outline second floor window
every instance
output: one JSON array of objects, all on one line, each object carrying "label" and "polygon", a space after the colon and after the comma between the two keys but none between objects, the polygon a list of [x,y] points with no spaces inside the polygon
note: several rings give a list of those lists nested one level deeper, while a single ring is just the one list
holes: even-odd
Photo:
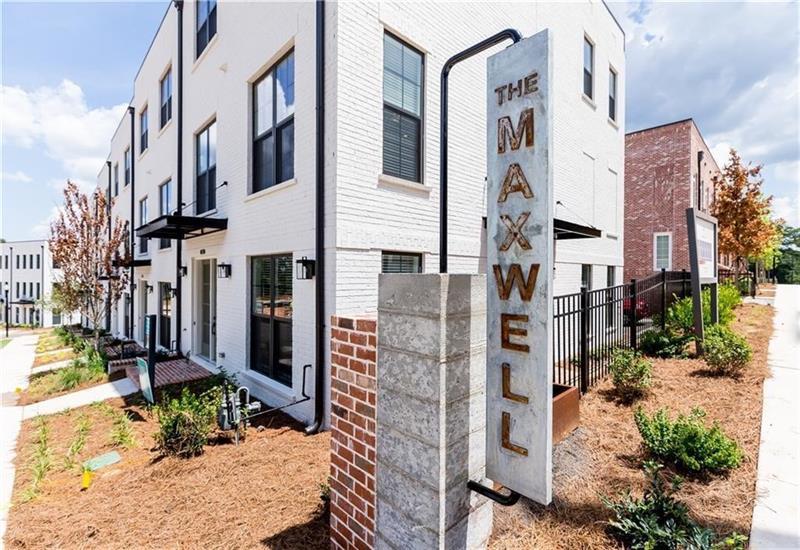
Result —
[{"label": "second floor window", "polygon": [[170,69],[160,82],[160,127],[163,128],[170,119],[171,121],[172,111],[172,94],[171,71]]},{"label": "second floor window", "polygon": [[609,91],[608,114],[609,119],[616,122],[617,116],[617,74],[613,69],[609,69]]},{"label": "second floor window", "polygon": [[[140,225],[145,225],[148,220],[148,209],[147,198],[145,197],[139,201],[139,219]],[[140,237],[139,242],[139,254],[146,254],[148,251],[148,239]]]},{"label": "second floor window", "polygon": [[[162,216],[171,214],[171,181],[167,181],[159,187],[159,214]],[[159,242],[159,248],[162,249],[170,247],[171,243],[170,239],[161,238]]]},{"label": "second floor window", "polygon": [[200,56],[210,41],[216,33],[216,0],[198,0],[196,4],[196,57]]},{"label": "second floor window", "polygon": [[588,98],[593,99],[593,76],[594,54],[594,45],[588,38],[584,37],[583,52],[583,94]]},{"label": "second floor window", "polygon": [[125,150],[124,157],[124,183],[126,186],[130,184],[131,178],[131,149],[129,148]]},{"label": "second floor window", "polygon": [[196,188],[195,207],[198,214],[212,210],[216,207],[215,194],[216,188],[215,184],[216,178],[216,122],[213,122],[196,136]]},{"label": "second floor window", "polygon": [[294,55],[292,51],[253,85],[253,193],[294,178],[294,112],[295,108],[294,87]]},{"label": "second floor window", "polygon": [[114,196],[116,197],[119,193],[119,168],[118,163],[114,163],[114,171],[113,175],[114,181]]},{"label": "second floor window", "polygon": [[148,147],[148,112],[146,106],[140,114],[140,154],[144,152]]},{"label": "second floor window", "polygon": [[423,73],[423,57],[421,53],[388,34],[384,34],[383,101],[383,173],[392,176],[416,182],[421,182],[421,145],[422,123]]}]

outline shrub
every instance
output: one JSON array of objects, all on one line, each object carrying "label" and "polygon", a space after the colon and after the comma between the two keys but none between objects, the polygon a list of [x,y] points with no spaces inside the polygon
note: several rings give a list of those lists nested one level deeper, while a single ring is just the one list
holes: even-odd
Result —
[{"label": "shrub", "polygon": [[87,347],[83,352],[82,355],[71,361],[70,366],[57,370],[57,378],[50,393],[62,391],[67,391],[75,388],[86,382],[92,382],[102,380],[105,376],[105,361],[102,355],[91,347]]},{"label": "shrub", "polygon": [[685,335],[680,335],[667,331],[657,330],[655,329],[644,332],[641,337],[639,343],[639,348],[645,355],[662,358],[680,357],[678,358],[686,357],[686,345],[690,338]]},{"label": "shrub", "polygon": [[118,413],[114,411],[113,418],[113,422],[110,437],[111,443],[115,446],[121,447],[129,449],[136,445],[136,441],[131,420],[126,411],[122,411]]},{"label": "shrub", "polygon": [[718,472],[738,467],[744,457],[738,443],[726,436],[716,421],[709,429],[703,422],[706,412],[696,407],[688,416],[679,415],[674,422],[669,419],[667,409],[660,409],[650,418],[640,407],[635,413],[634,418],[645,447],[654,456],[674,463],[680,467],[693,472]]},{"label": "shrub", "polygon": [[193,394],[188,388],[184,388],[178,398],[166,399],[164,403],[155,407],[159,427],[159,431],[155,434],[156,444],[162,454],[189,457],[201,454],[214,425],[218,391],[212,389],[199,395]]},{"label": "shrub", "polygon": [[713,325],[704,330],[704,358],[709,367],[716,373],[731,376],[738,376],[750,361],[752,356],[752,349],[745,339],[728,328],[721,325]]},{"label": "shrub", "polygon": [[674,497],[682,483],[681,477],[674,477],[668,485],[660,473],[662,466],[653,462],[646,462],[644,466],[649,483],[641,499],[634,499],[629,491],[620,500],[614,501],[601,496],[602,503],[615,515],[608,523],[610,534],[626,548],[647,549],[705,549],[712,550],[725,548],[745,549],[747,538],[735,533],[719,539],[714,531],[698,524],[691,517],[687,505]]},{"label": "shrub", "polygon": [[[683,335],[692,335],[694,331],[694,325],[693,302],[691,296],[675,301],[668,309],[666,315],[666,328],[672,332]],[[734,308],[741,303],[741,295],[734,285],[718,285],[718,317],[720,325],[728,325],[734,318]],[[704,326],[711,326],[711,297],[709,289],[704,289],[701,295],[701,300]]]},{"label": "shrub", "polygon": [[619,396],[628,400],[637,398],[644,394],[651,384],[652,366],[648,360],[633,350],[617,348],[612,351],[609,368],[615,389]]}]

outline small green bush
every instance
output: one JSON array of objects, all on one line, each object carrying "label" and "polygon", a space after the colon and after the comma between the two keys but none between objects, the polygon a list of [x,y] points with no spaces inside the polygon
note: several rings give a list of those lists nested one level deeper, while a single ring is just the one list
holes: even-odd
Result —
[{"label": "small green bush", "polygon": [[[691,296],[675,301],[668,309],[665,320],[667,329],[673,333],[683,335],[694,335],[694,325],[693,302]],[[725,284],[718,287],[718,315],[719,323],[727,326],[734,318],[734,308],[741,303],[741,296],[738,290],[732,285]],[[701,295],[701,300],[704,326],[711,326],[711,297],[709,289],[704,289]]]},{"label": "small green bush", "polygon": [[652,375],[652,365],[648,360],[633,350],[617,348],[612,351],[609,368],[613,384],[618,395],[624,399],[631,400],[642,396],[650,386]]},{"label": "small green bush", "polygon": [[67,391],[75,388],[86,382],[94,382],[102,380],[105,376],[105,360],[101,354],[90,347],[85,348],[80,356],[72,360],[69,366],[57,371],[57,378],[50,393],[62,391]]},{"label": "small green bush", "polygon": [[84,448],[91,425],[89,418],[87,417],[85,413],[81,413],[77,420],[75,430],[75,437],[71,442],[64,459],[64,465],[66,469],[70,469],[76,465],[76,459]]},{"label": "small green bush", "polygon": [[706,414],[702,409],[696,408],[687,416],[680,414],[674,422],[670,420],[667,409],[660,409],[650,418],[640,407],[633,416],[646,449],[655,457],[672,462],[684,469],[693,472],[719,472],[739,467],[744,456],[737,442],[725,435],[716,421],[710,428],[706,427],[703,420]]},{"label": "small green bush", "polygon": [[117,412],[115,411],[113,415],[113,422],[110,437],[111,443],[115,446],[129,449],[136,446],[136,441],[131,420],[126,411]]},{"label": "small green bush", "polygon": [[642,334],[638,345],[641,352],[648,356],[663,358],[681,358],[686,357],[686,345],[690,338],[685,335],[678,335],[668,331],[654,329],[646,331]]},{"label": "small green bush", "polygon": [[753,350],[745,339],[728,328],[721,325],[713,325],[704,330],[704,358],[711,370],[718,374],[730,376],[738,376],[751,360]]},{"label": "small green bush", "polygon": [[635,499],[629,491],[616,501],[601,496],[602,503],[615,515],[608,523],[609,533],[626,548],[653,550],[658,549],[688,549],[695,550],[742,549],[746,547],[747,538],[736,533],[720,538],[710,529],[697,524],[690,515],[688,506],[674,497],[682,483],[682,478],[675,476],[668,485],[660,473],[663,466],[652,462],[646,462],[644,466],[649,483],[641,499]]},{"label": "small green bush", "polygon": [[166,399],[164,403],[155,407],[159,427],[159,431],[155,434],[156,444],[162,454],[189,457],[201,454],[214,427],[218,390],[212,389],[197,395],[193,393],[187,388],[183,388],[179,397]]}]

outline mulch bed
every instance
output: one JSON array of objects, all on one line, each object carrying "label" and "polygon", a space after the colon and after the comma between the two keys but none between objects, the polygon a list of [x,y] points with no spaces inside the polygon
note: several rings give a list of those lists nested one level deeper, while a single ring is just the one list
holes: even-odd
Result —
[{"label": "mulch bed", "polygon": [[65,348],[58,350],[35,355],[33,365],[33,367],[36,367],[52,363],[75,358],[76,356],[72,348]]},{"label": "mulch bed", "polygon": [[[606,381],[581,398],[581,427],[554,449],[554,499],[550,506],[544,507],[525,500],[511,508],[495,506],[494,530],[490,546],[497,549],[528,548],[612,548],[620,546],[605,534],[605,522],[611,517],[600,501],[599,494],[614,498],[630,488],[638,496],[646,484],[641,465],[647,457],[633,419],[635,406],[620,405],[612,398],[610,382]],[[768,340],[772,332],[772,307],[745,303],[737,309],[732,328],[746,337],[753,348],[753,361],[739,380],[708,375],[703,360],[654,360],[654,384],[650,396],[639,402],[648,413],[665,406],[671,409],[673,419],[678,412],[687,413],[696,405],[706,410],[708,422],[718,421],[727,434],[739,442],[747,457],[742,465],[725,476],[712,476],[707,479],[687,478],[678,496],[687,504],[697,520],[721,534],[734,531],[749,536],[754,501],[762,407],[762,383],[768,374],[767,357]]]},{"label": "mulch bed", "polygon": [[5,542],[8,548],[39,548],[43,547],[124,549],[133,548],[329,548],[327,511],[320,498],[320,484],[326,482],[329,469],[329,434],[304,435],[303,426],[282,414],[267,415],[261,431],[250,427],[246,440],[236,447],[227,437],[216,438],[203,455],[189,459],[160,458],[152,446],[157,421],[140,402],[117,399],[105,402],[118,410],[127,410],[132,419],[138,445],[130,450],[117,449],[122,456],[121,462],[98,471],[89,490],[80,491],[80,471],[63,469],[63,455],[72,440],[77,417],[82,411],[91,419],[91,428],[81,461],[114,449],[108,441],[112,420],[99,407],[91,406],[48,417],[53,466],[44,483],[41,496],[24,504],[18,498],[30,484],[30,457],[36,438],[36,424],[29,420],[23,424],[18,449],[14,495]]}]

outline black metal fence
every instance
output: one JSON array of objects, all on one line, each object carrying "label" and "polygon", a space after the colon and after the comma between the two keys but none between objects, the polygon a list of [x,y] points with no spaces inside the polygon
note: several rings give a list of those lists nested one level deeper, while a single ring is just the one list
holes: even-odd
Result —
[{"label": "black metal fence", "polygon": [[689,271],[663,271],[650,277],[620,285],[594,290],[583,288],[581,292],[554,297],[554,383],[579,387],[582,393],[607,375],[612,350],[617,347],[637,349],[642,334],[657,325],[663,329],[665,317],[663,313],[675,300],[691,295],[691,284]]},{"label": "black metal fence", "polygon": [[742,295],[755,297],[757,290],[757,282],[756,273],[748,271],[739,273],[738,276],[733,270],[719,270],[718,275],[718,280],[719,284],[729,284],[737,287]]}]

